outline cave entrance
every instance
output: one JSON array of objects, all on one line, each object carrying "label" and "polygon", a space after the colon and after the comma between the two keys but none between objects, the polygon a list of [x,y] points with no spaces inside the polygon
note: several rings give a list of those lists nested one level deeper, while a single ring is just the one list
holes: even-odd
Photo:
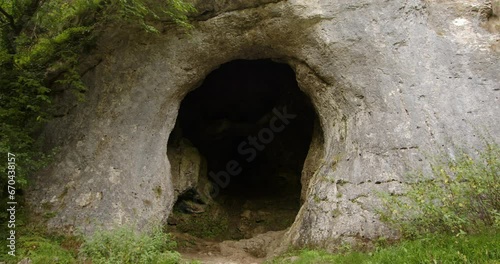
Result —
[{"label": "cave entrance", "polygon": [[188,233],[194,236],[219,240],[248,238],[261,233],[287,229],[293,222],[300,206],[301,182],[301,171],[310,145],[316,114],[308,97],[299,89],[294,72],[288,65],[274,62],[270,60],[237,60],[225,64],[208,75],[201,86],[189,93],[182,102],[175,127],[169,139],[168,148],[168,155],[172,168],[172,175],[177,194],[177,201],[168,222],[171,231]]}]

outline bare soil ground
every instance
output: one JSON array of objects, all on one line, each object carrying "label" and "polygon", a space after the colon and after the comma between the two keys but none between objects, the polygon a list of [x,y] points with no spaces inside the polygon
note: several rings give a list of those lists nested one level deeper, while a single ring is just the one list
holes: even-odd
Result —
[{"label": "bare soil ground", "polygon": [[279,245],[286,229],[290,227],[296,216],[299,206],[298,191],[287,190],[286,192],[275,191],[270,194],[255,193],[223,195],[219,196],[216,202],[202,207],[200,205],[201,210],[192,210],[188,212],[180,210],[175,210],[169,219],[167,229],[173,236],[178,245],[178,251],[182,254],[184,259],[191,260],[197,260],[203,263],[239,263],[237,264],[263,263],[271,251]]},{"label": "bare soil ground", "polygon": [[174,233],[174,239],[178,242],[179,246],[178,250],[186,260],[196,260],[208,264],[254,264],[263,263],[270,245],[278,243],[285,231],[270,231],[256,236],[250,239],[245,239],[237,241],[230,240],[221,242],[198,238],[185,233]]}]

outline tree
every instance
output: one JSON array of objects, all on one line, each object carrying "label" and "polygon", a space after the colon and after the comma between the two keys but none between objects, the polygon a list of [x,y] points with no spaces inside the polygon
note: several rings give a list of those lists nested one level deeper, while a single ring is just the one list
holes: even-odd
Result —
[{"label": "tree", "polygon": [[77,68],[82,54],[88,52],[93,46],[94,39],[103,31],[99,29],[114,23],[130,24],[141,27],[150,32],[158,32],[151,22],[157,20],[170,21],[185,28],[190,28],[188,14],[195,9],[181,0],[99,0],[13,0],[0,0],[0,152],[4,158],[0,158],[0,169],[3,173],[0,177],[0,188],[6,191],[7,175],[7,152],[14,153],[23,166],[17,166],[17,187],[25,187],[27,183],[27,176],[47,164],[50,155],[40,149],[37,145],[37,137],[45,122],[51,118],[53,106],[53,84],[64,84],[80,95],[86,91]]}]

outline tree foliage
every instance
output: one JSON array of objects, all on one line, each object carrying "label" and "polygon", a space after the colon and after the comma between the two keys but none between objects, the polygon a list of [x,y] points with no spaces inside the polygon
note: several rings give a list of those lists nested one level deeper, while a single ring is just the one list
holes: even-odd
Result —
[{"label": "tree foliage", "polygon": [[17,158],[17,178],[18,188],[27,185],[26,176],[47,164],[48,155],[37,146],[37,137],[45,122],[50,119],[53,113],[54,85],[62,85],[80,95],[84,93],[86,89],[82,82],[78,67],[81,55],[92,49],[95,40],[106,26],[124,24],[139,26],[151,32],[158,32],[153,21],[169,21],[189,29],[188,13],[195,11],[193,7],[180,0],[0,0],[0,150],[4,157],[0,163],[1,176],[0,187],[5,190],[6,179],[7,153],[15,153]]}]

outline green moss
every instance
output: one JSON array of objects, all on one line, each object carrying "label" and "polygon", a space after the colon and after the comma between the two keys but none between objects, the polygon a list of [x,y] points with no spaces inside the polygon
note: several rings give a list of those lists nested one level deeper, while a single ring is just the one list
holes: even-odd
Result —
[{"label": "green moss", "polygon": [[46,219],[49,219],[55,217],[57,213],[52,211],[53,212],[48,212],[44,213],[43,217]]},{"label": "green moss", "polygon": [[155,193],[157,198],[160,198],[162,194],[162,190],[163,191],[161,187],[162,186],[156,186],[153,190]]},{"label": "green moss", "polygon": [[29,236],[25,237],[21,236],[20,239],[20,243],[23,243],[20,251],[20,255],[26,256],[30,258],[33,263],[59,263],[63,264],[68,263],[76,263],[75,257],[68,251],[61,247],[61,245],[56,241],[52,241],[48,239],[36,236]]},{"label": "green moss", "polygon": [[[50,233],[48,232],[44,223],[47,219],[53,217],[56,213],[49,211],[41,215],[30,214],[26,207],[21,207],[16,216],[16,256],[14,257],[7,254],[8,250],[0,250],[0,262],[3,261],[8,264],[15,264],[25,258],[30,258],[33,264],[58,263],[77,263],[78,252],[83,239],[79,236],[72,236]],[[5,224],[0,227],[0,232],[4,238],[8,231]],[[0,241],[0,248],[7,249],[6,238]],[[25,202],[19,202],[22,204]]]},{"label": "green moss", "polygon": [[332,217],[338,217],[341,213],[339,209],[337,208],[333,210],[332,213]]}]

